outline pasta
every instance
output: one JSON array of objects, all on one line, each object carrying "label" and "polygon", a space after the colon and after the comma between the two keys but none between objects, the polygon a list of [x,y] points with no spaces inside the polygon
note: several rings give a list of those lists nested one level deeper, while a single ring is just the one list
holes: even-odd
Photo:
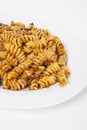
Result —
[{"label": "pasta", "polygon": [[[9,55],[8,55],[9,59],[10,57],[16,58],[16,60],[18,60],[19,63],[23,62],[26,58],[24,53],[20,47],[18,47],[17,46],[16,47],[12,44],[7,45],[5,44],[5,47]],[[10,56],[9,56],[10,55]]]},{"label": "pasta", "polygon": [[59,82],[60,87],[61,86],[65,86],[67,83],[68,78],[70,74],[70,72],[67,66],[67,62],[68,58],[65,48],[61,40],[56,36],[51,35],[51,33],[46,29],[36,28],[34,24],[35,23],[30,23],[27,28],[23,23],[11,21],[10,25],[5,25],[7,24],[0,23],[0,85],[2,85],[4,89],[19,90],[26,88],[30,90],[36,90],[49,87],[57,82]]},{"label": "pasta", "polygon": [[45,76],[46,75],[50,75],[58,72],[60,69],[59,64],[58,66],[57,62],[55,62],[53,63],[46,68],[46,71],[44,71]]},{"label": "pasta", "polygon": [[34,50],[32,49],[39,48],[37,49],[45,47],[47,45],[45,40],[43,39],[35,41],[30,41],[26,43],[24,47],[25,49],[24,49],[26,53],[26,48],[28,49],[28,53],[32,52]]},{"label": "pasta", "polygon": [[37,79],[35,83],[35,81],[32,83],[31,84],[29,87],[29,89],[34,90],[35,89],[39,89],[46,88],[55,83],[56,81],[56,77],[53,75],[49,76],[45,76],[41,78],[38,80]]},{"label": "pasta", "polygon": [[12,80],[4,80],[3,85],[4,88],[6,89],[17,90],[24,89],[26,86],[26,81],[24,79],[20,79],[16,80],[18,79],[14,79]]},{"label": "pasta", "polygon": [[32,62],[32,60],[28,58],[26,58],[26,60],[21,63],[17,66],[10,72],[8,73],[7,78],[10,79],[16,78],[27,69],[29,69],[29,67]]},{"label": "pasta", "polygon": [[1,60],[0,63],[0,82],[1,80],[1,69],[2,65],[1,64]]},{"label": "pasta", "polygon": [[33,64],[37,65],[37,66],[41,65],[45,62],[51,60],[51,56],[52,57],[54,53],[51,49],[49,50],[44,50],[33,59]]},{"label": "pasta", "polygon": [[63,71],[64,70],[60,70],[57,75],[58,80],[60,84],[60,86],[62,86],[66,85],[67,81],[66,83],[67,79],[66,76]]},{"label": "pasta", "polygon": [[22,40],[20,38],[16,37],[14,31],[13,33],[10,31],[6,31],[2,32],[2,34],[0,36],[0,41],[5,42],[10,42],[11,44],[15,44],[14,45],[19,47],[22,46]]}]

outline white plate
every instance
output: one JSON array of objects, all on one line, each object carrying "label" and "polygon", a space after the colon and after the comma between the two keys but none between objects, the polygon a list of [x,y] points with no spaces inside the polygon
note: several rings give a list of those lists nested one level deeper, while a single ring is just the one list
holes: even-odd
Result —
[{"label": "white plate", "polygon": [[86,55],[87,57],[86,45],[87,47],[86,43],[79,41],[81,40],[77,40],[77,38],[70,33],[58,26],[57,22],[53,23],[52,24],[52,20],[44,20],[44,22],[38,18],[31,18],[27,16],[20,16],[17,15],[13,16],[3,16],[0,18],[0,22],[9,23],[10,23],[11,20],[20,21],[21,21],[27,24],[31,22],[34,22],[37,27],[39,27],[48,28],[54,35],[58,35],[63,42],[63,44],[64,44],[68,54],[68,65],[70,69],[71,73],[68,83],[66,86],[67,87],[59,87],[58,83],[57,83],[49,88],[35,91],[29,91],[25,90],[19,91],[15,91],[5,90],[1,88],[0,91],[0,106],[3,107],[13,108],[20,109],[27,109],[40,108],[54,105],[59,104],[68,100],[77,95],[87,84],[87,60]]}]

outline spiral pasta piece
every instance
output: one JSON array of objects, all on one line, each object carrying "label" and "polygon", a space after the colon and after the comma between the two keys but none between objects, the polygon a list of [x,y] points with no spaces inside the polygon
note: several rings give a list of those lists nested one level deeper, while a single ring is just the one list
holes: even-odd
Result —
[{"label": "spiral pasta piece", "polygon": [[61,70],[63,70],[66,76],[66,78],[68,78],[70,74],[70,72],[67,66],[63,66],[62,65]]},{"label": "spiral pasta piece", "polygon": [[3,86],[4,88],[5,89],[18,90],[26,88],[26,81],[24,79],[20,79],[16,80],[17,79],[10,80],[6,80],[8,79],[4,80]]},{"label": "spiral pasta piece", "polygon": [[45,40],[46,39],[43,39],[35,41],[30,41],[26,43],[24,47],[24,51],[26,52],[26,49],[28,53],[32,52],[34,50],[32,49],[39,48],[37,49],[45,47],[47,44]]},{"label": "spiral pasta piece", "polygon": [[36,82],[40,79],[36,78],[35,79],[34,78],[28,86],[29,89],[31,90],[35,90],[39,89],[38,83]]},{"label": "spiral pasta piece", "polygon": [[57,76],[60,86],[65,86],[67,82],[67,79],[63,70],[60,70],[57,74]]},{"label": "spiral pasta piece", "polygon": [[67,56],[66,52],[64,48],[64,46],[60,40],[61,39],[58,39],[57,44],[57,51],[59,58],[58,59],[58,63],[61,67],[62,66],[66,65],[67,60]]},{"label": "spiral pasta piece", "polygon": [[9,42],[12,44],[14,44],[14,45],[19,47],[22,46],[22,42],[21,39],[16,37],[14,31],[13,33],[9,31],[4,31],[0,36],[0,41]]},{"label": "spiral pasta piece", "polygon": [[51,85],[55,83],[56,81],[56,77],[53,75],[49,76],[46,76],[42,77],[39,81],[32,83],[29,87],[30,90],[35,90],[40,88],[40,89],[49,87]]},{"label": "spiral pasta piece", "polygon": [[16,78],[27,69],[28,69],[32,62],[31,58],[28,57],[28,58],[17,66],[10,72],[9,72],[7,77],[9,80],[15,78]]},{"label": "spiral pasta piece", "polygon": [[26,35],[26,34],[22,36],[21,39],[23,43],[26,43],[30,41],[34,41],[38,39],[37,38],[35,35]]},{"label": "spiral pasta piece", "polygon": [[64,54],[60,56],[59,55],[58,64],[61,66],[65,66],[67,62],[67,58],[66,53]]},{"label": "spiral pasta piece", "polygon": [[8,52],[10,53],[8,54],[13,56],[13,59],[15,57],[18,61],[19,63],[23,62],[26,58],[24,53],[21,48],[12,44],[8,44],[6,45],[5,43],[5,47],[7,51]]},{"label": "spiral pasta piece", "polygon": [[13,67],[9,65],[6,60],[4,60],[0,63],[2,64],[1,71],[1,77],[3,80],[6,76],[7,72],[11,70],[12,68]]},{"label": "spiral pasta piece", "polygon": [[37,82],[40,87],[40,88],[44,88],[48,87],[56,82],[56,79],[54,75],[50,75],[52,76],[46,76],[41,79],[38,81]]},{"label": "spiral pasta piece", "polygon": [[51,60],[51,58],[54,54],[54,53],[50,48],[49,50],[45,50],[43,51],[37,56],[36,57],[33,61],[33,64],[38,65],[36,66],[41,65],[46,61],[49,60]]},{"label": "spiral pasta piece", "polygon": [[60,40],[59,40],[57,44],[57,48],[58,54],[59,56],[64,54],[65,53],[64,48],[64,46]]},{"label": "spiral pasta piece", "polygon": [[60,66],[56,63],[58,62],[55,62],[53,63],[47,67],[45,72],[43,73],[46,75],[51,75],[58,72],[60,70]]}]

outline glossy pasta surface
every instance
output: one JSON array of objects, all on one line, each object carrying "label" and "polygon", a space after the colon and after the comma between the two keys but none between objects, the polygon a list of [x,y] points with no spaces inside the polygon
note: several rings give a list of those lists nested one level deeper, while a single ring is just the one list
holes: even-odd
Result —
[{"label": "glossy pasta surface", "polygon": [[64,46],[62,42],[59,38],[59,37],[51,35],[51,34],[47,29],[43,29],[35,27],[33,23],[31,23],[26,27],[23,23],[17,22],[16,24],[13,20],[10,24],[11,25],[5,25],[7,24],[0,23],[0,84],[4,89],[19,90],[26,88],[29,88],[29,90],[36,90],[49,87],[57,82],[58,82],[60,86],[64,87],[67,83],[68,78],[70,74],[70,72],[67,66],[67,61],[68,57]]}]

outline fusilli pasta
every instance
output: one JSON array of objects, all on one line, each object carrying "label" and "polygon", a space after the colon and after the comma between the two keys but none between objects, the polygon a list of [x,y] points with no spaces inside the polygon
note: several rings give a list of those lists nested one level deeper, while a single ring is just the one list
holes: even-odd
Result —
[{"label": "fusilli pasta", "polygon": [[67,84],[67,80],[70,74],[70,72],[67,66],[67,54],[64,46],[61,40],[56,36],[51,35],[51,33],[46,29],[36,28],[34,24],[32,23],[31,22],[27,28],[23,23],[11,21],[10,25],[5,25],[7,24],[0,23],[0,85],[2,85],[4,89],[19,90],[23,89],[27,87],[30,90],[35,90],[45,88],[47,88],[58,81],[60,86],[64,86]]}]

